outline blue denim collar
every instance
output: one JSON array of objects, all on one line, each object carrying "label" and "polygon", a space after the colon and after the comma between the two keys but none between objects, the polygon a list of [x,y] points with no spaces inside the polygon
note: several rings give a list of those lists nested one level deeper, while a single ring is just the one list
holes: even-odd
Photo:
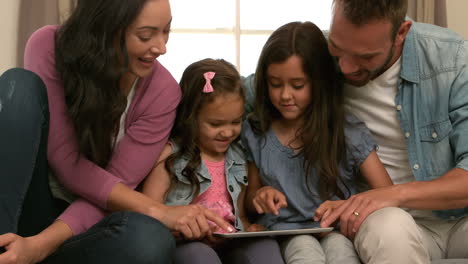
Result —
[{"label": "blue denim collar", "polygon": [[405,80],[414,83],[420,83],[420,70],[419,62],[417,56],[418,53],[416,47],[416,35],[412,27],[408,33],[406,37],[405,42],[403,47],[402,58],[402,65],[401,70],[400,77]]},{"label": "blue denim collar", "polygon": [[[233,164],[240,165],[245,164],[245,161],[243,151],[241,147],[238,143],[232,143],[228,149],[225,156],[225,166],[228,170]],[[174,162],[174,173],[177,175],[182,175],[183,169],[187,166],[188,160],[185,156],[180,159]],[[207,179],[211,179],[207,168],[204,163],[202,163],[197,171],[197,174],[202,177]],[[172,153],[178,152],[179,147],[174,143],[172,143]]]}]

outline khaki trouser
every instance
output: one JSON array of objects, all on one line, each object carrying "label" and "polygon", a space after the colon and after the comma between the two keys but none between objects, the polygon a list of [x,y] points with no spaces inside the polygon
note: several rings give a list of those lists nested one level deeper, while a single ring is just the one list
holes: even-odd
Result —
[{"label": "khaki trouser", "polygon": [[283,238],[280,244],[284,260],[288,264],[360,264],[359,258],[356,253],[352,242],[348,238],[337,232],[332,232],[320,240],[311,235],[299,235]]},{"label": "khaki trouser", "polygon": [[431,220],[415,219],[407,212],[399,208],[390,207],[379,210],[370,215],[361,226],[354,242],[355,247],[363,263],[394,264],[416,264],[420,263],[423,264],[430,263],[430,260],[444,259],[449,258],[468,259],[468,217],[456,220]]}]

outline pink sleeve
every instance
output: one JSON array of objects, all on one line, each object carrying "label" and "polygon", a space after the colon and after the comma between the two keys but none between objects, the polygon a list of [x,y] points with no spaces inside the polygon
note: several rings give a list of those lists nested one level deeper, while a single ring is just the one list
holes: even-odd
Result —
[{"label": "pink sleeve", "polygon": [[[153,73],[150,77],[142,79],[138,88],[127,116],[125,135],[116,147],[108,168],[102,169],[82,156],[78,156],[76,140],[72,124],[66,113],[63,85],[55,68],[54,51],[54,37],[57,26],[47,26],[33,33],[27,44],[25,52],[25,68],[37,73],[46,84],[48,91],[50,118],[48,144],[48,155],[49,165],[57,177],[66,188],[84,199],[76,201],[60,216],[72,229],[75,235],[82,232],[100,220],[105,213],[100,208],[106,209],[108,195],[116,183],[122,182],[132,188],[136,187],[152,168],[167,140],[174,121],[176,108],[180,98],[180,89],[176,82],[163,66],[157,64]],[[97,206],[91,205],[89,201]]]},{"label": "pink sleeve", "polygon": [[168,140],[176,115],[176,109],[181,97],[181,92],[177,83],[169,73],[159,62],[155,62],[153,74],[141,80],[138,88],[140,91],[136,93],[131,105],[127,114],[125,135],[116,147],[109,165],[108,170],[123,179],[125,183],[134,188],[149,174]]},{"label": "pink sleeve", "polygon": [[73,202],[58,218],[63,221],[69,226],[75,236],[87,230],[94,225],[104,217],[108,212],[85,200],[80,198]]}]

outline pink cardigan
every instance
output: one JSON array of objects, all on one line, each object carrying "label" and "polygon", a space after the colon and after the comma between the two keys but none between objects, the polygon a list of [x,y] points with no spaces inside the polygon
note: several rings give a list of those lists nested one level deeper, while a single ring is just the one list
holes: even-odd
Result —
[{"label": "pink cardigan", "polygon": [[110,163],[106,169],[102,169],[82,156],[77,161],[77,143],[71,121],[66,113],[63,84],[55,68],[54,39],[58,26],[45,26],[32,34],[26,46],[24,58],[25,68],[34,72],[39,75],[47,86],[50,116],[48,143],[48,160],[50,167],[59,180],[67,189],[81,198],[72,203],[59,218],[69,225],[75,235],[85,231],[100,220],[107,214],[106,209],[108,196],[112,189],[120,181],[133,189],[149,174],[168,139],[176,114],[176,108],[179,102],[181,94],[180,88],[172,76],[159,62],[155,63],[152,73],[139,81],[125,121],[125,135],[115,148]]}]

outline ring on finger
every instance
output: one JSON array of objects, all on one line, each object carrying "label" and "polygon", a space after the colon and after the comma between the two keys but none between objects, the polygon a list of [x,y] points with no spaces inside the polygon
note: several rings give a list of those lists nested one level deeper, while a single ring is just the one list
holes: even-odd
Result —
[{"label": "ring on finger", "polygon": [[359,216],[360,215],[359,212],[355,211],[353,213],[355,216]]}]

